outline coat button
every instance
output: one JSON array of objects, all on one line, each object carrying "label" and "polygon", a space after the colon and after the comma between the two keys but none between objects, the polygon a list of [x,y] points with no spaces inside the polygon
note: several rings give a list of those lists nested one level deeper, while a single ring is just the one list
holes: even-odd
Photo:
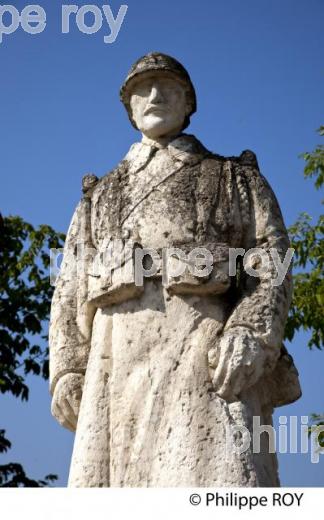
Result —
[{"label": "coat button", "polygon": [[128,229],[124,229],[122,232],[122,238],[126,240],[129,239],[130,235],[130,230]]}]

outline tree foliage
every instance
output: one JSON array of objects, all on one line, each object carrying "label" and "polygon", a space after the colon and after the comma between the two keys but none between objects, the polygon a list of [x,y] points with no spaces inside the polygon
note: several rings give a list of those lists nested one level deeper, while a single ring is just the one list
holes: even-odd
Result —
[{"label": "tree foliage", "polygon": [[[50,474],[46,476],[43,480],[35,480],[28,477],[26,473],[21,464],[15,463],[9,463],[4,465],[0,465],[0,487],[44,487],[55,481],[57,479],[56,475]],[[0,453],[3,453],[10,449],[11,445],[10,441],[5,437],[5,430],[0,430]]]},{"label": "tree foliage", "polygon": [[[324,215],[320,215],[317,222],[312,225],[312,218],[306,213],[302,213],[296,223],[289,229],[292,245],[295,250],[294,261],[294,266],[297,272],[294,276],[294,294],[286,328],[286,338],[292,340],[296,332],[301,329],[310,332],[311,336],[308,344],[310,348],[315,347],[319,349],[323,348],[324,342],[324,254],[324,242],[323,238],[324,226]],[[302,156],[305,161],[304,177],[314,179],[316,189],[322,189],[324,181],[324,145],[318,145],[313,152],[306,152]],[[324,414],[312,414],[309,435],[317,428],[324,426]],[[320,447],[324,449],[324,432],[319,432],[318,441]],[[324,125],[318,129],[319,136],[324,136]]]},{"label": "tree foliage", "polygon": [[[289,228],[292,246],[295,250],[294,259],[294,293],[286,328],[286,339],[292,340],[296,332],[301,329],[310,332],[311,336],[308,343],[309,347],[323,348],[324,342],[324,279],[323,275],[324,265],[324,242],[323,238],[324,226],[324,215],[320,215],[316,223],[312,223],[312,217],[306,213],[302,213],[296,223]],[[320,145],[312,152],[308,152],[302,155],[306,163],[304,170],[305,178],[315,178],[315,187],[318,189],[322,188],[324,180],[324,146]],[[324,136],[324,125],[318,131],[320,135]]]},{"label": "tree foliage", "polygon": [[[49,316],[50,304],[53,291],[49,281],[49,248],[61,248],[65,236],[56,232],[49,226],[43,224],[36,229],[20,217],[14,216],[2,218],[0,214],[0,393],[7,393],[26,401],[30,395],[26,379],[27,374],[34,374],[48,379],[48,348],[44,346],[47,338],[44,332],[44,326]],[[11,463],[0,466],[0,487],[38,486],[45,486],[54,480],[55,476],[49,475],[42,480],[35,480],[28,478],[21,464]],[[5,436],[5,430],[0,430],[0,453],[4,453],[11,447],[11,443]]]},{"label": "tree foliage", "polygon": [[[310,178],[315,177],[315,186],[318,190],[323,186],[324,182],[324,145],[322,144],[316,147],[312,152],[305,152],[302,156],[306,163],[304,170],[304,174],[306,178]],[[318,130],[319,135],[323,137],[324,135],[324,126],[322,125]]]}]

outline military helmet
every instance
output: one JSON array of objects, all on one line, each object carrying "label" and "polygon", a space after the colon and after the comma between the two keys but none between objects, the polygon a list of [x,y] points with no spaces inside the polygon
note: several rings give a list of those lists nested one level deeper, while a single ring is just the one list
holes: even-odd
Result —
[{"label": "military helmet", "polygon": [[188,73],[181,63],[171,56],[157,52],[151,52],[137,60],[131,68],[125,81],[120,90],[120,98],[126,109],[130,120],[133,126],[137,128],[135,123],[132,117],[132,113],[130,105],[130,99],[133,80],[141,74],[154,71],[160,71],[168,73],[175,77],[186,86],[188,93],[188,97],[191,107],[190,113],[186,117],[184,122],[183,129],[189,125],[191,115],[196,112],[197,106],[196,95],[195,90]]}]

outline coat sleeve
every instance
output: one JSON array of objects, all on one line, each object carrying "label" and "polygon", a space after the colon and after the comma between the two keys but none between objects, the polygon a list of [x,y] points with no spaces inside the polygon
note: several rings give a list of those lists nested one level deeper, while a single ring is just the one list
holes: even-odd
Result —
[{"label": "coat sleeve", "polygon": [[90,198],[84,197],[75,210],[66,238],[60,272],[56,282],[51,308],[51,314],[49,332],[50,364],[50,390],[53,395],[57,381],[64,375],[68,373],[85,373],[90,348],[92,325],[95,309],[87,302],[87,279],[88,267],[93,249],[91,238],[90,222],[91,214]]},{"label": "coat sleeve", "polygon": [[[237,168],[236,177],[240,200],[242,219],[245,225],[245,237],[243,241],[243,248],[247,252],[253,248],[260,248],[268,259],[268,266],[257,277],[246,274],[246,269],[243,265],[240,287],[240,294],[225,325],[225,331],[237,326],[249,327],[268,350],[270,359],[274,362],[278,359],[292,294],[292,279],[290,266],[284,277],[282,283],[278,284],[276,263],[283,262],[290,244],[287,232],[277,200],[269,184],[259,171],[255,155],[251,152],[246,152],[241,155],[241,164]],[[253,264],[256,270],[262,266]],[[255,259],[260,261],[260,257],[256,256]]]}]

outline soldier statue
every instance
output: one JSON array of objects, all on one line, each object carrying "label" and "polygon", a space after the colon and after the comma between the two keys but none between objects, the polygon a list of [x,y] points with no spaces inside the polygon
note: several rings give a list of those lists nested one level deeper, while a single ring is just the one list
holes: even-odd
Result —
[{"label": "soldier statue", "polygon": [[[89,174],[83,178],[83,196],[75,211],[66,239],[63,260],[52,303],[50,330],[50,387],[52,395],[52,412],[61,425],[76,432],[68,486],[87,487],[239,486],[279,486],[277,460],[269,432],[274,408],[295,401],[300,395],[298,372],[282,342],[292,289],[290,268],[279,285],[274,282],[276,271],[275,252],[282,263],[289,248],[289,241],[278,203],[269,185],[260,172],[255,154],[247,150],[237,157],[224,157],[207,150],[195,136],[184,133],[196,108],[196,93],[188,72],[176,59],[155,51],[139,59],[132,67],[119,94],[132,124],[142,135],[142,141],[134,144],[119,165],[101,179]],[[203,248],[211,253],[212,267],[207,275],[185,273],[164,279],[160,269],[145,278],[141,287],[134,280],[135,250],[147,251],[176,248],[185,254],[175,260],[182,263],[193,249]],[[101,252],[113,242],[135,244],[129,255],[110,254],[111,265],[97,271],[93,269],[93,251]],[[237,256],[233,275],[229,252],[239,250],[248,251],[260,248],[264,255],[251,257],[250,273],[244,267],[243,256]],[[256,447],[252,442],[256,423],[264,430]],[[268,259],[267,269],[261,269],[260,262],[265,254]],[[81,244],[86,254],[78,255]],[[121,269],[127,262],[132,269]]]}]

